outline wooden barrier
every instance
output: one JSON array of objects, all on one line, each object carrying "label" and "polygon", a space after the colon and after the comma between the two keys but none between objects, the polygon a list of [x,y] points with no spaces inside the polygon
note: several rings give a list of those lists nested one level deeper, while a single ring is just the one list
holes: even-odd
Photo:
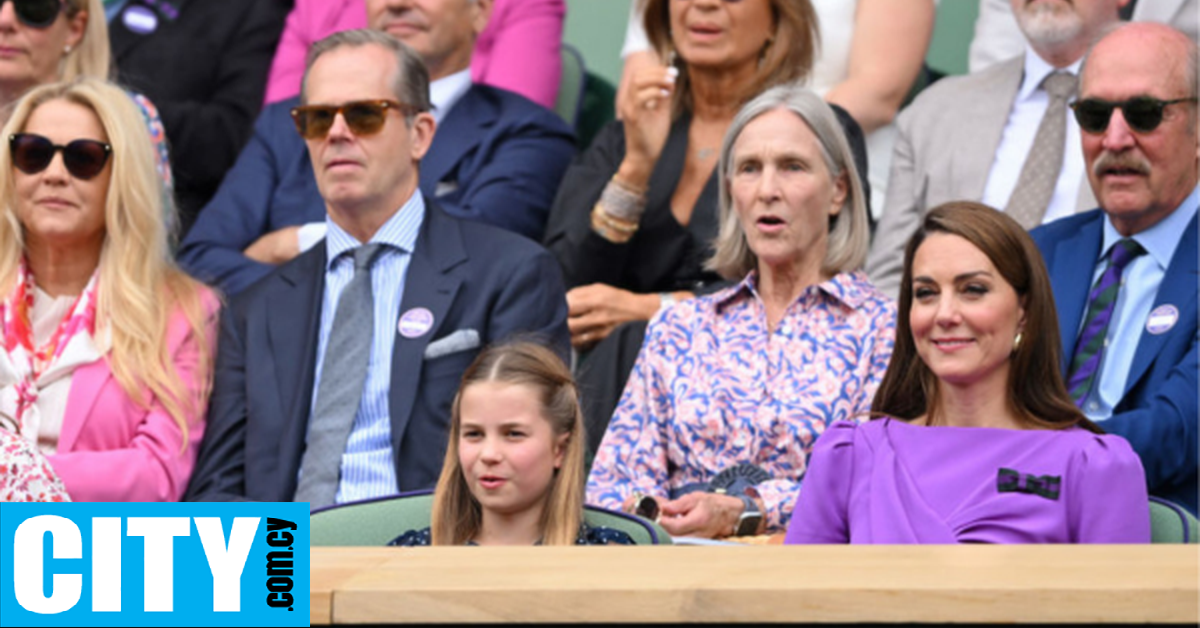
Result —
[{"label": "wooden barrier", "polygon": [[650,547],[584,547],[312,548],[311,623],[550,622],[964,622],[1197,623],[1200,619],[1200,550],[1195,546],[968,546]]}]

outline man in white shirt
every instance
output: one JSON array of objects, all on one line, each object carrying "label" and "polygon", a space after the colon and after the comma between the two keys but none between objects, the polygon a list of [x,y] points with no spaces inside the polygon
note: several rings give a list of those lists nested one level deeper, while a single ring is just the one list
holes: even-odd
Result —
[{"label": "man in white shirt", "polygon": [[1044,121],[1057,122],[1060,135],[1053,136],[1059,146],[1048,175],[1044,167],[1039,174],[1055,178],[1045,182],[1045,192],[1019,220],[1031,227],[1095,206],[1095,199],[1085,181],[1079,130],[1064,104],[1073,96],[1060,97],[1054,109],[1050,75],[1064,72],[1074,78],[1089,46],[1119,21],[1118,9],[1129,0],[1010,0],[1027,43],[1026,53],[978,73],[944,79],[927,88],[897,119],[899,131],[883,213],[867,265],[868,275],[886,293],[896,296],[901,278],[904,246],[927,211],[946,201],[978,200],[1002,210],[1019,200],[1013,193],[1030,183],[1021,176]]}]

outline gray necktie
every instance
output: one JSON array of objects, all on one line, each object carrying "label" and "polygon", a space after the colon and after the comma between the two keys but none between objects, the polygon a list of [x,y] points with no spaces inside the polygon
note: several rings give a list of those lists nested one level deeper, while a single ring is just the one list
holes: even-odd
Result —
[{"label": "gray necktie", "polygon": [[1005,211],[1027,229],[1031,229],[1041,224],[1059,177],[1063,162],[1066,126],[1066,106],[1068,98],[1075,93],[1077,80],[1074,75],[1064,72],[1053,72],[1044,79],[1042,86],[1049,96],[1049,103],[1037,130],[1033,144],[1023,166],[1016,185],[1006,207]]},{"label": "gray necktie", "polygon": [[306,449],[302,459],[299,484],[295,494],[295,502],[310,502],[313,509],[331,505],[335,499],[339,481],[341,460],[361,399],[366,378],[374,327],[374,315],[370,268],[375,257],[386,247],[382,243],[362,245],[353,251],[355,274],[340,295],[325,352],[315,404],[308,432]]}]

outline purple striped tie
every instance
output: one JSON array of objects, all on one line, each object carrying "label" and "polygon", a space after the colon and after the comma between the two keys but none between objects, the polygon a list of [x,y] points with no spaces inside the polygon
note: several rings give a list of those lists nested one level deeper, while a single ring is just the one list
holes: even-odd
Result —
[{"label": "purple striped tie", "polygon": [[1108,329],[1120,288],[1122,272],[1128,263],[1146,251],[1135,241],[1127,238],[1119,241],[1110,250],[1108,264],[1089,294],[1089,304],[1084,323],[1075,347],[1068,375],[1067,387],[1077,406],[1081,407],[1096,383]]}]

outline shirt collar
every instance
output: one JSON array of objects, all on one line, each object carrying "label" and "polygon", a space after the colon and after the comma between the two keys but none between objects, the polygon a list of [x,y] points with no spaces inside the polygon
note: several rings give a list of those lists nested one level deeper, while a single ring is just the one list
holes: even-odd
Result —
[{"label": "shirt collar", "polygon": [[[412,253],[425,213],[425,203],[421,192],[417,189],[404,204],[384,224],[370,239],[370,243],[382,243],[406,253]],[[325,240],[326,252],[326,270],[330,270],[339,257],[363,244],[344,230],[327,216],[326,221],[328,232]]]},{"label": "shirt collar", "polygon": [[1082,62],[1082,58],[1064,68],[1056,68],[1044,60],[1031,48],[1027,46],[1024,61],[1024,77],[1017,95],[1017,101],[1023,101],[1029,99],[1040,87],[1044,79],[1054,71],[1065,71],[1077,76]]},{"label": "shirt collar", "polygon": [[430,99],[434,108],[432,112],[436,121],[440,123],[451,109],[472,86],[470,70],[469,68],[434,81],[430,85]]},{"label": "shirt collar", "polygon": [[[830,279],[816,285],[815,288],[851,310],[858,309],[868,298],[871,285],[860,271],[839,273]],[[741,282],[714,294],[714,307],[719,311],[733,302],[743,298],[753,297],[758,298],[757,279],[757,270],[750,272]],[[811,288],[802,293],[801,298],[813,288]]]},{"label": "shirt collar", "polygon": [[[1132,236],[1159,265],[1163,269],[1167,268],[1190,221],[1195,217],[1200,206],[1200,185],[1189,194],[1176,210],[1148,229]],[[1114,244],[1124,237],[1115,228],[1110,220],[1104,220],[1103,225],[1103,238],[1102,259]]]}]

